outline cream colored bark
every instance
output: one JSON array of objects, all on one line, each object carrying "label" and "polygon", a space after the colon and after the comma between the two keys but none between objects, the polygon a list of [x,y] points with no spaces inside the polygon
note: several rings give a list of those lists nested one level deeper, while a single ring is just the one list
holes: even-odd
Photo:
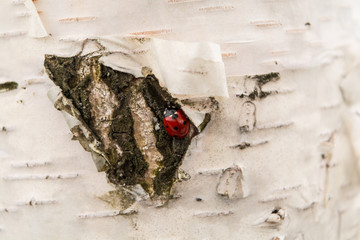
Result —
[{"label": "cream colored bark", "polygon": [[[359,49],[360,5],[355,1],[299,1],[267,0],[245,1],[148,0],[118,1],[72,0],[54,1],[2,0],[0,5],[0,83],[14,81],[19,84],[18,89],[0,93],[0,220],[0,239],[274,239],[298,240],[313,239],[360,239],[360,189],[359,181],[360,159],[360,92]],[[212,112],[212,119],[203,133],[194,139],[183,161],[182,168],[192,179],[174,184],[173,193],[177,197],[158,209],[140,201],[125,211],[99,198],[115,188],[106,182],[105,173],[98,173],[89,153],[85,152],[79,143],[71,140],[71,134],[62,116],[47,97],[47,92],[53,85],[44,72],[43,61],[45,53],[69,56],[79,53],[84,38],[102,38],[113,34],[154,37],[168,40],[191,42],[213,42],[219,44],[225,66],[229,97],[217,97],[219,109]],[[279,79],[261,85],[254,76],[272,72],[279,72]],[[268,93],[266,97],[246,97],[255,91]]]}]

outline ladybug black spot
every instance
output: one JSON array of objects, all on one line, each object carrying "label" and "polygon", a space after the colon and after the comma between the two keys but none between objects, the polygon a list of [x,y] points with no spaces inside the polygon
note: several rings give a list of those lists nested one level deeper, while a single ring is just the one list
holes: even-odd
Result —
[{"label": "ladybug black spot", "polygon": [[186,121],[184,121],[183,124],[186,125]]},{"label": "ladybug black spot", "polygon": [[178,130],[178,127],[175,126],[174,129],[177,130]]},{"label": "ladybug black spot", "polygon": [[276,214],[280,211],[278,209],[274,209],[271,213],[274,214]]},{"label": "ladybug black spot", "polygon": [[165,127],[168,128],[168,126]]}]

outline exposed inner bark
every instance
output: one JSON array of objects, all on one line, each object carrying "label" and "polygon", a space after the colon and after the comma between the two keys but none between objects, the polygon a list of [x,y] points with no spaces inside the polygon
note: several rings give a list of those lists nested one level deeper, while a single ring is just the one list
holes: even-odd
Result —
[{"label": "exposed inner bark", "polygon": [[[165,108],[181,108],[176,100],[165,89],[160,86],[158,81],[154,75],[149,75],[144,78],[136,78],[130,74],[118,71],[103,65],[99,61],[100,55],[94,56],[59,57],[51,55],[46,55],[44,64],[49,76],[54,83],[61,88],[64,96],[72,105],[79,114],[75,116],[87,129],[88,133],[77,133],[81,130],[78,126],[75,138],[80,141],[85,150],[89,151],[90,147],[85,146],[87,141],[89,145],[96,139],[96,155],[106,159],[105,165],[107,176],[109,181],[119,186],[131,186],[139,183],[151,196],[169,195],[177,171],[192,139],[199,132],[191,122],[190,132],[185,138],[179,139],[171,137],[166,131],[163,125],[164,112]],[[70,113],[68,106],[64,106],[58,110],[65,110]]]}]

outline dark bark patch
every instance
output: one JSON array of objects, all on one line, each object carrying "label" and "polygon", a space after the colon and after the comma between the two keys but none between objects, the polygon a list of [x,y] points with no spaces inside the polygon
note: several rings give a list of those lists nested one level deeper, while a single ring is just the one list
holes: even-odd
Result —
[{"label": "dark bark patch", "polygon": [[[60,87],[65,98],[70,101],[73,106],[79,113],[76,117],[91,134],[91,139],[80,133],[81,128],[77,125],[77,135],[74,139],[79,140],[86,151],[94,151],[89,147],[92,140],[97,140],[97,156],[103,156],[106,160],[106,167],[102,168],[106,170],[108,180],[118,186],[131,186],[139,184],[147,191],[153,190],[153,196],[169,195],[176,173],[189,146],[192,138],[199,132],[190,120],[190,132],[185,138],[179,139],[171,137],[166,131],[163,122],[165,109],[181,109],[181,107],[165,88],[161,87],[155,76],[150,74],[144,78],[136,78],[130,74],[118,71],[99,63],[100,56],[87,56],[59,57],[52,55],[46,55],[44,65],[51,80]],[[151,186],[145,180],[145,175],[150,166],[136,142],[133,116],[130,106],[130,99],[133,99],[135,92],[141,94],[157,121],[151,120],[156,140],[156,149],[163,157],[153,177]],[[95,82],[102,82],[116,99],[110,119],[104,119],[109,126],[105,132],[97,126],[99,119],[94,119],[94,107],[101,108],[101,106],[93,106],[94,102],[90,101]],[[210,120],[210,114],[208,114],[206,123],[200,128],[203,129]],[[155,129],[156,124],[160,125],[160,129]],[[64,111],[66,105],[59,108]]]},{"label": "dark bark patch", "polygon": [[0,83],[0,92],[2,92],[14,90],[18,88],[18,83],[12,81],[8,81],[10,82]]}]

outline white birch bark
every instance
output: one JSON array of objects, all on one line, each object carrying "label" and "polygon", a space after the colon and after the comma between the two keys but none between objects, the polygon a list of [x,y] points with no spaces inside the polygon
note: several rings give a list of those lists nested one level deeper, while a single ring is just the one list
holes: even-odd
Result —
[{"label": "white birch bark", "polygon": [[[16,90],[0,93],[0,218],[0,239],[264,239],[299,240],[312,239],[360,239],[360,187],[359,183],[360,157],[360,90],[359,50],[360,4],[355,1],[319,0],[315,1],[283,0],[228,1],[203,0],[148,0],[118,1],[72,0],[54,1],[2,0],[0,5],[0,83],[14,81],[20,84]],[[139,203],[124,212],[102,200],[101,196],[114,189],[106,180],[105,174],[97,172],[90,155],[76,142],[71,140],[71,134],[62,116],[47,97],[47,92],[53,85],[44,72],[43,61],[45,54],[72,56],[81,49],[81,39],[101,37],[112,34],[156,37],[169,40],[195,42],[213,42],[220,45],[225,66],[229,97],[219,98],[219,110],[213,112],[212,119],[203,133],[194,139],[182,164],[182,169],[191,176],[191,180],[175,183],[172,192],[180,197],[159,208]],[[248,76],[278,72],[281,79],[264,84],[260,90],[270,92],[267,97],[251,99],[237,95],[246,95],[258,88],[254,79]],[[250,132],[244,133],[238,129],[247,125]]]}]

